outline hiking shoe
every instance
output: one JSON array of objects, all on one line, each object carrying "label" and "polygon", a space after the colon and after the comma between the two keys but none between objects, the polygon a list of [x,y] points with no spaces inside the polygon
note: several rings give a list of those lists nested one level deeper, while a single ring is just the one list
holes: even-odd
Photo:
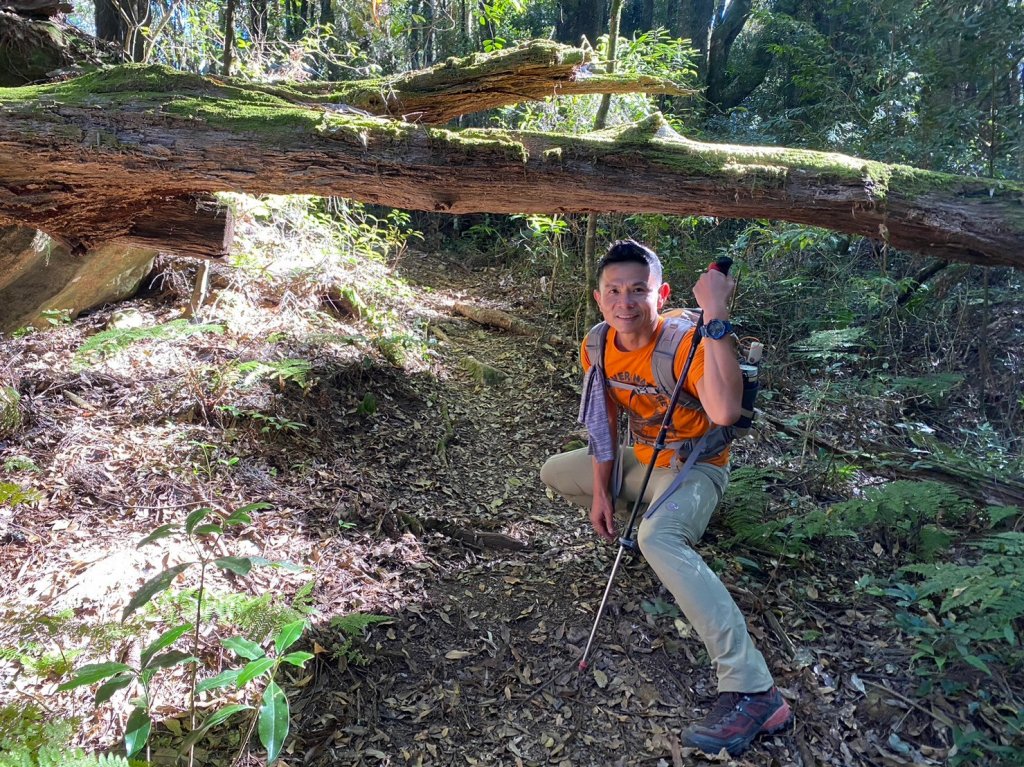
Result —
[{"label": "hiking shoe", "polygon": [[684,746],[696,747],[709,754],[716,754],[725,748],[731,756],[739,756],[758,735],[776,732],[789,724],[792,718],[792,712],[776,686],[765,692],[748,694],[731,692],[721,693],[712,709],[701,722],[684,730],[680,738]]}]

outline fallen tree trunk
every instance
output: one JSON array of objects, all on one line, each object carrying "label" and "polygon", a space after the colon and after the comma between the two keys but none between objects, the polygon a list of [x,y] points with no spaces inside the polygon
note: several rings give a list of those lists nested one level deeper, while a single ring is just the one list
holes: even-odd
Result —
[{"label": "fallen tree trunk", "polygon": [[544,40],[536,40],[491,54],[475,54],[461,58],[451,58],[431,68],[385,78],[347,82],[316,82],[282,86],[251,86],[259,91],[280,97],[289,102],[308,105],[316,103],[337,109],[356,109],[371,114],[417,123],[443,124],[459,116],[513,104],[555,96],[636,93],[686,95],[693,93],[664,78],[642,75],[619,75],[599,71],[592,60],[592,52]]},{"label": "fallen tree trunk", "polygon": [[777,430],[810,443],[850,462],[880,475],[892,478],[910,477],[936,481],[954,486],[965,495],[980,503],[999,505],[1013,505],[1024,508],[1024,482],[993,477],[981,471],[962,465],[952,465],[935,458],[922,458],[920,454],[913,454],[893,446],[876,443],[861,443],[852,451],[839,446],[827,439],[790,426],[778,419],[759,412],[766,421]]},{"label": "fallen tree trunk", "polygon": [[153,66],[125,66],[42,88],[0,90],[0,224],[21,224],[41,229],[79,249],[129,235],[140,212],[174,198],[202,192],[301,193],[345,197],[402,208],[457,213],[657,212],[684,215],[782,219],[882,239],[894,246],[952,260],[991,265],[1024,266],[1024,185],[927,172],[839,155],[792,149],[706,144],[679,137],[658,114],[642,123],[578,137],[488,130],[451,131],[296,104],[266,92]]},{"label": "fallen tree trunk", "polygon": [[500,328],[516,335],[537,337],[542,341],[551,345],[566,345],[566,341],[558,336],[548,335],[527,323],[503,311],[491,308],[478,306],[461,302],[454,302],[454,308],[457,313],[482,325]]}]

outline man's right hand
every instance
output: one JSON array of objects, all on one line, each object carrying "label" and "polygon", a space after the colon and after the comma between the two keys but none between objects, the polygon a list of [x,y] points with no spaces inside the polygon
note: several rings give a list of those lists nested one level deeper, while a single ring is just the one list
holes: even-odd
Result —
[{"label": "man's right hand", "polygon": [[617,535],[614,520],[614,508],[610,498],[606,497],[595,496],[593,500],[590,515],[590,520],[593,528],[600,537],[609,542],[614,542]]}]

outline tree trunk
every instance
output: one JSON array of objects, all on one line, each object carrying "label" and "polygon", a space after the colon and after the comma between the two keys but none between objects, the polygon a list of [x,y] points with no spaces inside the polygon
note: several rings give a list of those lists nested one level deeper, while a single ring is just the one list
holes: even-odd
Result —
[{"label": "tree trunk", "polygon": [[707,89],[706,98],[711,108],[721,110],[723,95],[727,83],[726,70],[730,51],[733,43],[748,19],[752,9],[752,0],[732,0],[725,9],[719,22],[712,31],[708,50]]},{"label": "tree trunk", "polygon": [[236,0],[227,0],[225,15],[224,46],[222,74],[229,77],[231,73],[233,46],[234,48],[234,16],[236,4]]},{"label": "tree trunk", "polygon": [[558,7],[559,14],[555,34],[555,40],[571,45],[580,45],[582,38],[586,38],[592,46],[596,47],[598,38],[604,29],[604,15],[605,9],[603,0],[560,0]]},{"label": "tree trunk", "polygon": [[[590,327],[596,323],[596,308],[589,294],[593,284],[595,255],[596,249],[597,213],[592,212],[588,214],[584,242],[584,269],[586,290],[584,320],[584,327]],[[614,72],[616,65],[616,51],[623,0],[612,0],[610,10],[609,39],[607,49],[607,72]],[[597,131],[605,128],[611,101],[611,94],[603,94],[593,127]]]},{"label": "tree trunk", "polygon": [[529,100],[540,100],[553,95],[576,95],[642,92],[656,94],[685,95],[691,93],[667,80],[643,75],[617,75],[588,69],[591,53],[545,41],[536,41],[487,55],[476,54],[460,59],[452,59],[430,68],[382,80],[339,82],[311,82],[285,87],[250,84],[246,87],[302,105],[320,101],[332,109],[354,108],[377,115],[384,115],[420,123],[444,123],[463,115]]},{"label": "tree trunk", "polygon": [[127,60],[139,62],[144,61],[145,51],[145,40],[141,30],[149,20],[149,0],[96,0],[95,11],[96,34],[99,39],[116,43],[120,46]]},{"label": "tree trunk", "polygon": [[696,61],[699,76],[703,78],[706,74],[710,32],[715,13],[715,0],[685,0],[678,4],[678,12],[670,27],[673,33],[678,36],[690,39],[693,47],[699,52]]},{"label": "tree trunk", "polygon": [[[42,88],[0,91],[0,224],[19,224],[41,229],[79,249],[113,239],[129,237],[141,214],[193,193],[225,191],[342,196],[401,208],[456,213],[646,213],[780,219],[862,235],[940,258],[989,265],[1024,266],[1024,184],[926,172],[839,155],[795,149],[706,144],[680,137],[658,114],[639,124],[610,129],[581,137],[488,130],[449,131],[365,116],[331,106],[331,93],[319,95],[323,103],[300,104],[294,99],[299,89],[281,90],[290,100],[270,95],[270,90],[150,66],[116,68]],[[488,87],[508,88],[500,78],[496,87],[483,73],[475,87],[478,102],[488,102]],[[438,100],[470,104],[465,82],[454,96],[439,88]],[[489,57],[470,57],[484,71]]]}]

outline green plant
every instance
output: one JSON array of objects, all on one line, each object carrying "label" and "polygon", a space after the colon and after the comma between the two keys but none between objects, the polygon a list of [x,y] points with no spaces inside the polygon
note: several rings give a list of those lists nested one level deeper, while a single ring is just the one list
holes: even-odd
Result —
[{"label": "green plant", "polygon": [[28,457],[22,456],[15,456],[15,457],[5,460],[3,466],[5,470],[10,472],[19,471],[29,471],[35,473],[39,473],[42,471],[38,465]]},{"label": "green plant", "polygon": [[233,364],[233,370],[242,377],[238,384],[242,388],[251,386],[261,381],[270,379],[275,380],[279,388],[283,390],[288,383],[293,383],[305,392],[314,383],[310,378],[311,365],[307,360],[293,359],[275,361],[266,361],[254,360]]},{"label": "green plant", "polygon": [[20,406],[21,396],[13,386],[0,386],[0,438],[13,434],[22,424],[23,419]]},{"label": "green plant", "polygon": [[71,317],[69,309],[49,309],[41,312],[42,316],[50,326],[56,327],[61,326],[65,326],[71,323]]},{"label": "green plant", "polygon": [[15,483],[7,482],[0,482],[0,504],[8,507],[15,508],[21,505],[25,505],[38,502],[43,497],[40,493],[32,489],[23,487]]},{"label": "green plant", "polygon": [[[1020,648],[1021,638],[1018,634],[1024,617],[1024,533],[1010,531],[993,534],[970,546],[980,556],[974,564],[936,563],[907,565],[900,572],[919,575],[923,579],[914,585],[914,601],[923,608],[935,610],[956,631],[952,632],[960,659],[988,673],[990,669],[970,649],[978,643],[1001,643],[1010,648]],[[937,603],[933,597],[941,597]]]},{"label": "green plant", "polygon": [[857,535],[864,540],[866,533],[873,534],[884,550],[894,553],[900,550],[911,551],[920,561],[930,561],[951,542],[953,536],[941,525],[964,521],[973,506],[945,484],[928,481],[920,482],[901,480],[878,487],[868,488],[862,497],[835,504],[825,511],[810,514],[804,522],[805,530],[812,535]]},{"label": "green plant", "polygon": [[808,550],[805,540],[806,533],[793,517],[771,518],[771,497],[768,490],[784,478],[775,470],[741,466],[732,472],[726,494],[723,498],[719,520],[733,534],[723,544],[728,547],[746,546],[778,556],[800,554]]},{"label": "green plant", "polygon": [[231,469],[239,463],[240,457],[233,455],[224,457],[222,445],[193,440],[188,443],[197,449],[198,455],[192,466],[192,471],[195,476],[203,476],[209,480],[213,480],[219,469]]},{"label": "green plant", "polygon": [[348,662],[358,666],[368,665],[369,659],[355,647],[356,640],[360,638],[368,627],[375,624],[392,622],[391,617],[382,615],[356,612],[332,618],[330,623],[331,627],[341,632],[345,637],[343,643],[336,648],[336,653]]},{"label": "green plant", "polygon": [[793,344],[791,348],[794,357],[810,362],[828,364],[840,361],[849,361],[857,358],[864,346],[863,337],[865,333],[864,328],[856,327],[815,331],[807,338],[800,342]]},{"label": "green plant", "polygon": [[378,410],[378,403],[374,394],[370,392],[367,392],[356,409],[357,414],[366,416],[372,415]]},{"label": "green plant", "polygon": [[191,324],[184,318],[159,325],[135,328],[113,328],[99,332],[82,344],[74,354],[73,366],[78,369],[86,367],[96,361],[105,359],[134,344],[146,340],[164,340],[179,339],[203,333],[223,333],[223,326],[214,324]]},{"label": "green plant", "polygon": [[422,335],[405,332],[401,332],[378,336],[374,340],[374,344],[385,358],[392,364],[400,367],[405,365],[411,357],[417,359],[422,359],[426,352],[427,347]]},{"label": "green plant", "polygon": [[130,767],[130,763],[122,757],[110,755],[87,755],[83,750],[69,746],[76,720],[57,719],[45,720],[39,708],[34,705],[6,706],[0,707],[0,767]]},{"label": "green plant", "polygon": [[[196,687],[196,692],[201,693],[231,685],[242,691],[251,681],[266,680],[263,689],[259,695],[261,702],[254,721],[261,742],[267,750],[268,763],[273,762],[279,754],[289,730],[289,706],[287,697],[274,678],[282,662],[302,668],[308,660],[314,657],[312,653],[301,651],[286,652],[300,637],[306,625],[305,618],[282,626],[274,637],[274,657],[269,657],[260,645],[243,637],[234,637],[222,640],[222,644],[248,662],[241,669],[232,669],[200,682]],[[184,740],[183,749],[194,745],[214,726],[222,722],[235,713],[252,707],[242,704],[235,704],[221,709],[211,716]]]},{"label": "green plant", "polygon": [[[218,513],[209,508],[198,509],[187,516],[183,524],[172,523],[159,526],[139,542],[139,548],[175,535],[182,535],[197,558],[167,568],[148,580],[133,596],[122,612],[123,621],[167,590],[178,577],[197,564],[199,569],[199,585],[196,593],[195,621],[171,626],[145,647],[136,666],[118,662],[93,663],[78,668],[73,677],[57,689],[64,690],[101,683],[94,696],[97,706],[109,701],[115,692],[138,683],[143,694],[133,702],[124,733],[125,746],[129,757],[137,753],[148,743],[152,728],[152,680],[158,671],[186,664],[193,664],[189,695],[194,724],[195,700],[197,694],[223,685],[209,681],[196,685],[196,668],[207,574],[210,566],[238,575],[246,575],[255,564],[271,564],[262,558],[218,555],[222,540],[227,528],[252,524],[251,512],[270,507],[261,502],[246,505],[228,513]],[[311,656],[307,653],[281,654],[298,639],[305,625],[304,618],[281,627],[275,637],[278,658],[268,660],[262,652],[232,676],[229,671],[218,675],[217,680],[229,679],[241,689],[254,679],[269,674],[258,715],[260,738],[275,759],[287,732],[288,701],[272,677],[282,661],[300,666]],[[190,733],[183,748],[190,748],[213,727],[240,711],[251,708],[243,704],[234,704],[218,710]],[[241,637],[224,641],[243,656],[255,654],[252,641]],[[191,631],[191,652],[173,649],[173,645]]]},{"label": "green plant", "polygon": [[[962,553],[965,561],[906,565],[885,585],[876,585],[872,576],[861,577],[856,587],[870,594],[892,598],[900,609],[895,614],[896,626],[913,641],[913,661],[927,661],[916,669],[922,680],[920,694],[926,695],[934,684],[934,670],[940,672],[944,695],[949,698],[968,697],[962,706],[970,711],[987,708],[986,720],[1000,725],[998,742],[983,730],[955,728],[953,734],[957,752],[950,764],[1014,763],[1024,744],[1024,718],[1019,710],[997,704],[986,685],[955,684],[952,680],[963,677],[962,667],[969,666],[992,676],[994,661],[1020,667],[1021,629],[1024,625],[1024,599],[1021,589],[1024,578],[1024,532],[1006,532],[989,535],[971,544]],[[1020,508],[990,507],[988,517],[992,527],[1008,517],[1020,515]],[[917,581],[902,580],[906,575],[917,576]]]},{"label": "green plant", "polygon": [[124,734],[125,749],[129,757],[135,755],[147,744],[152,728],[152,720],[150,712],[152,705],[151,682],[158,671],[180,665],[199,662],[196,657],[183,651],[168,649],[180,637],[193,628],[190,624],[183,624],[163,632],[158,638],[143,649],[138,667],[118,662],[108,662],[83,665],[76,670],[73,678],[58,687],[58,692],[103,682],[96,690],[94,702],[97,707],[110,700],[114,693],[138,682],[143,690],[142,696],[133,702],[133,709],[126,722]]},{"label": "green plant", "polygon": [[[306,424],[288,419],[282,416],[268,415],[256,410],[239,407],[235,405],[218,405],[216,409],[227,414],[240,421],[248,420],[257,427],[258,431],[265,434],[272,432],[293,432],[306,428]],[[238,459],[234,458],[228,465],[233,465]]]}]

